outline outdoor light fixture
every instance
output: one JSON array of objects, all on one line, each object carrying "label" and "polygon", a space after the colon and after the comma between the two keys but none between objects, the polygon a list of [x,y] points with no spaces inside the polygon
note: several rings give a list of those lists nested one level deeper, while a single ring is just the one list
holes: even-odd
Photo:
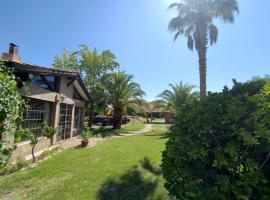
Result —
[{"label": "outdoor light fixture", "polygon": [[60,99],[62,103],[64,101],[66,96],[64,95],[60,95]]}]

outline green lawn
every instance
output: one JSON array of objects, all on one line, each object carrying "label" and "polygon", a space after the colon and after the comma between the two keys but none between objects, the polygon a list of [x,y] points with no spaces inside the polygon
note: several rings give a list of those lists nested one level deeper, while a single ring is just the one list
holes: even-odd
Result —
[{"label": "green lawn", "polygon": [[153,130],[145,135],[140,135],[116,139],[108,140],[99,144],[93,148],[87,149],[68,149],[43,162],[35,168],[23,171],[4,177],[0,177],[0,199],[9,196],[17,197],[17,199],[75,199],[99,199],[101,200],[126,199],[130,200],[135,199],[168,199],[167,193],[163,186],[163,181],[159,165],[161,161],[161,152],[164,148],[164,144],[167,138],[165,125],[153,125]]},{"label": "green lawn", "polygon": [[121,129],[117,130],[110,129],[106,128],[102,128],[95,130],[91,132],[94,137],[99,136],[104,137],[112,135],[122,134],[129,133],[133,131],[135,131],[142,130],[145,126],[144,121],[146,120],[135,120],[125,125],[122,125]]}]

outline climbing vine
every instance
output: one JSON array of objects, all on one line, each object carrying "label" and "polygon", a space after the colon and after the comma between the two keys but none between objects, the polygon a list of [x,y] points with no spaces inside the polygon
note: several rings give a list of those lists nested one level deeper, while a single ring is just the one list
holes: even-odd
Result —
[{"label": "climbing vine", "polygon": [[25,103],[19,92],[16,82],[15,77],[12,72],[8,69],[2,61],[0,61],[0,169],[4,167],[7,163],[15,146],[12,145],[14,137],[14,133],[18,125],[22,120],[22,110],[25,105]]}]

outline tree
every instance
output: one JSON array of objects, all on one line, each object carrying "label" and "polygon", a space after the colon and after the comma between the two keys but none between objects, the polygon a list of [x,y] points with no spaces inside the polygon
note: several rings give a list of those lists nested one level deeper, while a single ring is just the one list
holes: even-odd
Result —
[{"label": "tree", "polygon": [[87,113],[89,118],[89,122],[88,124],[90,128],[92,124],[92,118],[94,114],[100,112],[106,108],[106,98],[105,93],[104,95],[105,90],[104,86],[101,81],[107,74],[112,72],[120,66],[116,61],[116,56],[109,50],[105,50],[99,53],[95,47],[92,52],[87,45],[81,45],[79,50],[74,52],[69,52],[68,50],[64,50],[62,58],[55,56],[53,67],[57,69],[71,70],[75,71],[79,71],[82,77],[87,88],[91,95],[92,99],[91,106],[88,108]]},{"label": "tree", "polygon": [[174,113],[178,110],[184,105],[188,102],[197,98],[198,98],[198,94],[196,92],[192,92],[192,90],[196,87],[193,85],[185,84],[184,85],[182,81],[178,84],[170,84],[171,90],[164,90],[158,97],[162,98],[162,99],[165,103],[167,107],[167,110]]},{"label": "tree", "polygon": [[31,151],[32,156],[32,160],[33,164],[35,161],[35,157],[36,159],[34,152],[35,154],[35,148],[39,141],[38,136],[37,138],[36,134],[29,132],[28,132],[26,136],[30,141],[30,144],[32,148]]},{"label": "tree", "polygon": [[62,55],[62,57],[59,57],[57,54],[54,58],[53,68],[61,70],[76,71],[80,71],[80,67],[78,62],[77,53],[78,52],[70,52],[69,50],[65,49],[64,48]]},{"label": "tree", "polygon": [[54,136],[57,132],[57,129],[55,129],[47,124],[48,123],[43,123],[41,129],[42,127],[42,135],[50,140],[50,146],[53,146],[53,140]]},{"label": "tree", "polygon": [[85,74],[84,79],[85,84],[90,92],[92,98],[92,102],[91,106],[88,111],[89,117],[89,122],[88,124],[90,128],[92,124],[92,119],[94,114],[106,109],[107,106],[106,101],[107,101],[105,93],[105,87],[102,81],[107,74],[110,73],[119,67],[119,63],[116,61],[116,57],[111,51],[107,50],[102,51],[101,54],[98,53],[96,48],[92,51],[85,45],[81,45],[79,52],[80,57],[81,57],[80,61],[80,65],[83,70]]},{"label": "tree", "polygon": [[142,102],[141,97],[145,94],[141,89],[139,84],[135,82],[133,82],[133,76],[127,74],[123,72],[117,71],[119,72],[112,73],[108,75],[103,79],[106,90],[108,104],[112,105],[113,109],[113,117],[114,115],[113,125],[114,129],[120,129],[121,127],[122,117],[128,107],[134,105],[138,105]]},{"label": "tree", "polygon": [[16,129],[18,125],[22,120],[22,109],[27,106],[21,96],[15,80],[15,77],[12,72],[7,69],[3,62],[0,61],[0,168],[5,167],[10,158],[12,151],[15,148],[9,143],[14,137]]},{"label": "tree", "polygon": [[184,35],[187,39],[187,45],[190,50],[194,50],[194,45],[197,52],[198,52],[199,60],[200,86],[200,95],[205,97],[206,93],[206,83],[207,53],[207,46],[210,40],[210,45],[216,44],[218,37],[218,28],[214,24],[214,19],[220,19],[226,23],[234,23],[234,14],[239,11],[238,6],[237,0],[183,0],[179,3],[174,3],[169,6],[169,8],[176,8],[178,15],[172,19],[169,23],[169,31],[175,32],[174,39],[175,41],[179,35]]}]

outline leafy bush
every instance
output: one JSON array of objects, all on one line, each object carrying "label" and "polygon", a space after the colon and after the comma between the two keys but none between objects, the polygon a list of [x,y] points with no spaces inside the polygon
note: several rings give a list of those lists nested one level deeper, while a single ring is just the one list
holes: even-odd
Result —
[{"label": "leafy bush", "polygon": [[89,127],[87,122],[84,122],[83,127],[83,133],[82,131],[81,136],[83,140],[84,141],[88,141],[88,140],[91,136],[90,128]]},{"label": "leafy bush", "polygon": [[50,144],[52,147],[53,143],[53,138],[57,131],[57,130],[50,126],[46,123],[43,123],[42,126],[42,135],[47,138],[50,139]]},{"label": "leafy bush", "polygon": [[49,150],[47,150],[43,152],[42,153],[38,158],[38,159],[42,159],[41,160],[53,154],[61,149],[61,148],[57,146]]},{"label": "leafy bush", "polygon": [[18,171],[23,168],[27,167],[29,163],[27,162],[29,161],[27,161],[21,157],[18,157],[17,160],[16,164],[12,165],[12,164],[7,165],[1,169],[0,170],[0,175],[7,175],[15,172]]},{"label": "leafy bush", "polygon": [[2,62],[0,60],[0,169],[7,165],[7,163],[11,155],[12,151],[15,148],[9,144],[9,138],[13,138],[14,134],[14,131],[19,123],[21,122],[22,118],[22,108],[26,105],[20,94],[16,84],[15,77],[12,72],[8,71]]},{"label": "leafy bush", "polygon": [[29,163],[28,164],[28,160],[27,162],[24,158],[20,157],[18,157],[17,160],[16,164],[19,169],[21,169],[27,167]]},{"label": "leafy bush", "polygon": [[261,92],[265,81],[259,80],[246,83],[238,83],[234,80],[234,87],[230,90],[225,87],[222,93],[212,93],[198,101],[184,105],[176,119],[176,123],[171,129],[171,134],[166,146],[163,156],[162,163],[163,175],[165,179],[165,188],[169,191],[170,195],[180,199],[256,199],[270,199],[270,103],[270,83],[267,84]]}]

